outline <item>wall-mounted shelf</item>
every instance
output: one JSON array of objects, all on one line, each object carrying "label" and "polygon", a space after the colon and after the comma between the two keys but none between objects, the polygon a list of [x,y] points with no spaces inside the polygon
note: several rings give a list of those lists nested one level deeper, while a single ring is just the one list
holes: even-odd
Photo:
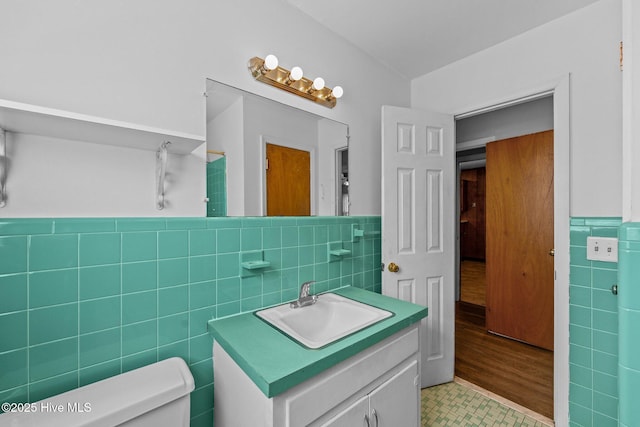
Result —
[{"label": "wall-mounted shelf", "polygon": [[270,266],[271,264],[270,262],[261,260],[258,260],[254,261],[246,261],[241,263],[242,267],[250,270],[266,268]]},{"label": "wall-mounted shelf", "polygon": [[333,249],[335,250],[330,250],[329,253],[331,255],[339,256],[343,256],[351,254],[351,251],[346,249]]},{"label": "wall-mounted shelf", "polygon": [[0,99],[0,208],[6,205],[5,185],[7,176],[6,141],[5,132],[28,134],[85,142],[153,151],[157,151],[156,158],[157,163],[156,172],[156,208],[161,209],[165,207],[164,189],[167,161],[167,153],[188,154],[206,141],[203,137],[103,118]]},{"label": "wall-mounted shelf", "polygon": [[337,241],[335,242],[328,242],[327,245],[328,257],[330,261],[332,257],[341,257],[346,256],[351,254],[351,250],[347,249],[343,247],[343,241]]},{"label": "wall-mounted shelf", "polygon": [[205,142],[204,137],[182,133],[87,115],[0,99],[0,128],[10,132],[31,134],[94,143],[154,151],[164,142],[170,141],[168,152],[178,154],[188,154]]},{"label": "wall-mounted shelf", "polygon": [[[260,270],[270,267],[271,263],[268,261],[264,260],[264,252],[261,250],[257,250],[253,251],[249,251],[241,253],[241,265],[243,269],[250,271],[249,275],[260,274],[261,272]],[[244,273],[241,277],[245,277]]]},{"label": "wall-mounted shelf", "polygon": [[357,224],[352,224],[351,227],[351,241],[354,242],[359,241],[357,240],[361,237],[372,236],[377,236],[381,235],[381,231],[366,231],[365,233],[365,230],[360,228]]},{"label": "wall-mounted shelf", "polygon": [[351,231],[352,241],[356,241],[357,238],[365,236],[364,235],[364,230],[358,228],[357,224],[352,224],[351,227]]}]

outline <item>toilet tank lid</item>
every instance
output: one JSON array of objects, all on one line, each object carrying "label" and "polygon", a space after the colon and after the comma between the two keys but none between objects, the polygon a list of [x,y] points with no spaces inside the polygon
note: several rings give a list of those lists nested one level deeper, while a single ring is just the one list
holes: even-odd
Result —
[{"label": "toilet tank lid", "polygon": [[7,413],[0,415],[0,424],[14,427],[57,426],[111,426],[120,424],[189,394],[194,388],[194,378],[183,359],[175,357],[108,378],[34,403],[35,412]]}]

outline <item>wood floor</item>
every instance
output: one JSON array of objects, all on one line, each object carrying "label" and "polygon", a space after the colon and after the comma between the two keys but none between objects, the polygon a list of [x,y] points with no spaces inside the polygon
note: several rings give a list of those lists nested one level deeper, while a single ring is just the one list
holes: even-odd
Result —
[{"label": "wood floor", "polygon": [[470,260],[461,260],[461,291],[460,300],[466,302],[482,306],[486,306],[486,270],[484,261]]},{"label": "wood floor", "polygon": [[[455,360],[455,375],[534,411],[548,418],[553,418],[553,352],[532,346],[510,339],[487,333],[485,326],[485,310],[484,306],[461,301],[456,303]],[[461,292],[466,287],[464,282],[461,287]],[[476,299],[479,292],[475,292]]]}]

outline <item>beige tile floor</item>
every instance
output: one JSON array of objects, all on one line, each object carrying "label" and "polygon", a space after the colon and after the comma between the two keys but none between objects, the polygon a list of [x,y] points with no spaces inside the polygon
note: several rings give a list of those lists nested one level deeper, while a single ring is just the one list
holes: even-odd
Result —
[{"label": "beige tile floor", "polygon": [[507,401],[499,402],[499,398],[463,380],[457,379],[453,382],[433,387],[422,390],[422,427],[463,426],[467,427],[494,426],[507,426],[540,427],[553,426],[553,422],[550,420]]}]

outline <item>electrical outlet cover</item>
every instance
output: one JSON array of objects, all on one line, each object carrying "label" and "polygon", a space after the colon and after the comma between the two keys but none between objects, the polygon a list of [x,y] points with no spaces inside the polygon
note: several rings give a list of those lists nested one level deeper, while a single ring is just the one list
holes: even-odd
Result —
[{"label": "electrical outlet cover", "polygon": [[614,262],[618,262],[618,239],[609,237],[587,237],[587,259],[597,261]]}]

